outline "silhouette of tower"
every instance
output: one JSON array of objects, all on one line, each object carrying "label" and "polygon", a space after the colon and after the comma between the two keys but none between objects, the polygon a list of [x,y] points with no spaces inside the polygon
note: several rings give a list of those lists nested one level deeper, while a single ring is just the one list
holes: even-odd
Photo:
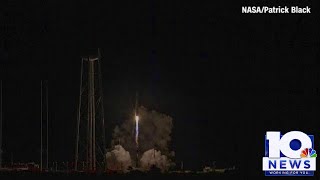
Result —
[{"label": "silhouette of tower", "polygon": [[[49,170],[48,169],[48,163],[49,158],[48,149],[49,145],[48,138],[49,127],[48,106],[48,87],[49,85],[48,80],[45,80],[44,83],[42,79],[41,82],[41,111],[40,130],[40,171],[42,171],[44,166],[43,167],[44,156],[45,158],[45,169]],[[45,111],[46,115],[46,120],[44,123],[43,118],[44,115],[43,110]],[[44,142],[46,146],[44,152]],[[43,106],[44,102],[45,104],[45,109]],[[45,98],[43,98],[43,96],[45,93]],[[45,139],[44,137],[44,133],[46,133],[45,135]],[[45,125],[45,129],[44,127]]]},{"label": "silhouette of tower", "polygon": [[78,170],[79,165],[84,163],[85,165],[82,170],[89,171],[100,171],[105,169],[105,134],[104,115],[102,90],[101,67],[101,56],[98,48],[98,56],[92,56],[82,57],[81,65],[80,86],[79,101],[77,123],[76,148],[75,155],[75,170]]},{"label": "silhouette of tower", "polygon": [[2,100],[3,102],[2,95],[2,79],[0,82],[0,168],[2,168],[2,151],[3,153],[2,148],[2,113],[3,115],[2,106]]}]

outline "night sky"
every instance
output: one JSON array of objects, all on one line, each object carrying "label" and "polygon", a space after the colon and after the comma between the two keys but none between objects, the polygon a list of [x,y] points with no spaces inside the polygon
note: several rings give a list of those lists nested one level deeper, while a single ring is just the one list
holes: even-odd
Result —
[{"label": "night sky", "polygon": [[223,167],[236,165],[244,171],[250,170],[254,173],[262,173],[261,160],[264,154],[264,135],[267,130],[278,130],[285,132],[292,130],[300,130],[320,138],[317,125],[320,118],[319,7],[319,1],[258,1],[265,4],[281,5],[287,2],[312,6],[313,14],[295,15],[241,14],[241,5],[252,5],[259,2],[245,1],[234,3],[223,1],[200,2],[142,1],[102,1],[94,3],[90,1],[73,1],[60,3],[46,0],[33,2],[1,1],[0,12],[1,31],[0,38],[0,77],[3,81],[4,157],[7,163],[13,153],[13,161],[40,161],[40,80],[49,80],[49,118],[50,122],[49,143],[50,161],[73,161],[74,154],[77,107],[79,91],[81,56],[95,53],[97,48],[101,48],[103,88],[106,120],[106,140],[109,148],[112,132],[115,126],[121,124],[131,113],[136,91],[138,91],[140,104],[147,108],[167,114],[173,118],[174,124],[170,149],[175,151],[177,166],[183,160],[185,169],[202,169],[205,164],[211,165],[216,160],[218,166]]}]

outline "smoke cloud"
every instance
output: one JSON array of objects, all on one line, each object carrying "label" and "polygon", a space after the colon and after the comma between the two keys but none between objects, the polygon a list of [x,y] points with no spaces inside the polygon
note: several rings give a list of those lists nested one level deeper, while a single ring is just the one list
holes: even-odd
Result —
[{"label": "smoke cloud", "polygon": [[126,171],[131,164],[131,158],[129,152],[124,149],[121,145],[116,145],[112,151],[111,152],[107,152],[106,157],[107,164],[107,168],[111,170],[124,171]]},{"label": "smoke cloud", "polygon": [[161,152],[154,149],[151,149],[143,153],[142,158],[141,156],[140,163],[141,167],[145,170],[149,170],[152,166],[155,166],[161,169],[162,173],[163,171],[167,171],[173,164],[167,157],[167,156],[161,154]]},{"label": "smoke cloud", "polygon": [[[132,160],[132,164],[135,168],[137,160],[142,163],[148,162],[144,158],[148,157],[150,152],[154,149],[156,150],[156,157],[160,160],[156,160],[155,165],[159,164],[159,167],[168,167],[173,165],[170,160],[174,156],[174,152],[169,150],[168,146],[171,140],[171,133],[173,125],[171,117],[153,110],[151,111],[142,106],[137,110],[140,118],[139,123],[139,146],[138,150],[135,141],[135,122],[134,115],[132,115],[132,118],[127,120],[120,126],[116,126],[113,133],[113,138],[111,142],[111,146],[120,145],[126,150],[128,151]],[[167,165],[162,165],[163,163],[167,163]],[[138,152],[138,158],[136,155]]]}]

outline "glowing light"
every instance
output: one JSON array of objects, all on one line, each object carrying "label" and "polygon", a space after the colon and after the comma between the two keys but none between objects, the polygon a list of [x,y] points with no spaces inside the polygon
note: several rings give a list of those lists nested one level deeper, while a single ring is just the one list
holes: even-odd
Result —
[{"label": "glowing light", "polygon": [[135,117],[136,123],[136,129],[135,127],[136,131],[136,135],[135,138],[137,146],[138,144],[139,129],[139,116],[136,115]]}]

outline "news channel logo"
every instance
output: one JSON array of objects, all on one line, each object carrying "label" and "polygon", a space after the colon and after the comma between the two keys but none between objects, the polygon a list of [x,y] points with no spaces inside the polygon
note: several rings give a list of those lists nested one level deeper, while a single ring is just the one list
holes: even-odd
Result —
[{"label": "news channel logo", "polygon": [[308,135],[300,131],[291,131],[283,135],[278,131],[267,131],[265,138],[265,157],[263,157],[263,171],[265,172],[265,176],[313,176],[316,169],[316,156],[317,158],[316,150],[314,150],[314,135]]}]

